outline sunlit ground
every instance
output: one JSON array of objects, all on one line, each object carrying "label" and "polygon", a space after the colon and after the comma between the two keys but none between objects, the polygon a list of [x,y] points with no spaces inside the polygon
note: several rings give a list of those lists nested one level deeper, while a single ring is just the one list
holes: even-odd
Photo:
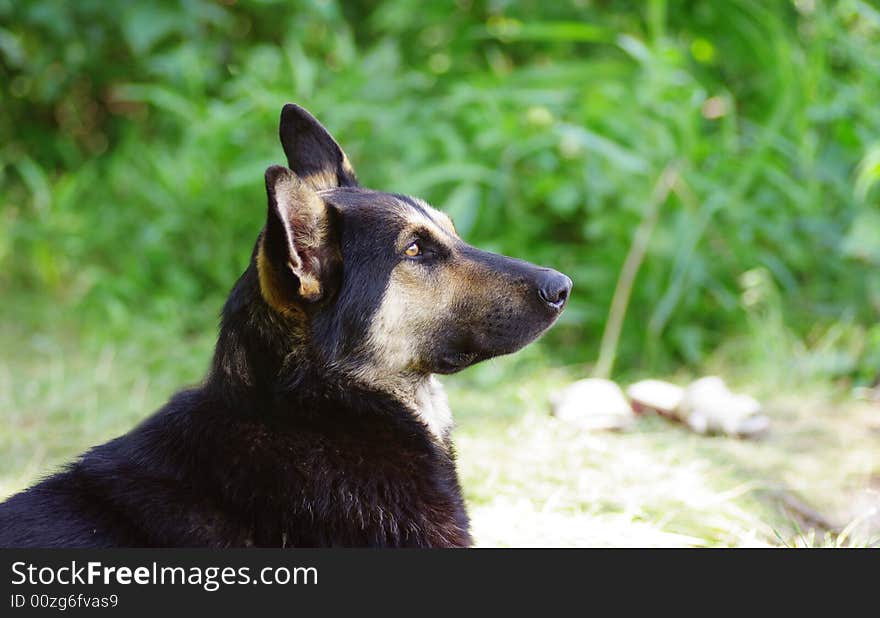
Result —
[{"label": "sunlit ground", "polygon": [[[782,393],[771,385],[751,385],[752,392],[764,399],[773,421],[771,433],[760,442],[699,436],[659,418],[641,418],[629,433],[586,433],[556,421],[547,414],[547,394],[583,371],[575,368],[536,371],[530,367],[547,365],[538,351],[491,362],[446,380],[457,422],[456,438],[461,474],[479,546],[662,546],[869,545],[880,540],[880,408],[821,385]],[[0,497],[12,494],[88,447],[128,430],[181,386],[197,382],[207,365],[214,337],[206,336],[179,342],[161,332],[139,331],[136,338],[110,346],[50,334],[16,337],[8,325],[0,335]]]}]

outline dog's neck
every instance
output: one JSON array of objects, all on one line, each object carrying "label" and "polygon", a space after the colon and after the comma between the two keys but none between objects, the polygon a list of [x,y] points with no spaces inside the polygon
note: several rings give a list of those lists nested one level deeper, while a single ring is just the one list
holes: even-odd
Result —
[{"label": "dog's neck", "polygon": [[442,384],[433,374],[411,374],[382,379],[374,378],[366,379],[363,374],[354,372],[347,374],[349,378],[367,390],[379,392],[400,403],[418,420],[426,426],[433,437],[442,443],[448,443],[453,425],[453,418],[446,394]]}]

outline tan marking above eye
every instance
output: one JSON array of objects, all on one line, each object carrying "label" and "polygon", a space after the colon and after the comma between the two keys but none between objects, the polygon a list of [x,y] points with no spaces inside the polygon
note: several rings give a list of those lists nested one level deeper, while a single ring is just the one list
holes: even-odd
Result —
[{"label": "tan marking above eye", "polygon": [[418,257],[421,253],[421,249],[417,242],[412,242],[404,251],[405,255],[409,257]]},{"label": "tan marking above eye", "polygon": [[453,221],[449,216],[444,213],[438,211],[441,216],[442,220],[444,220],[448,226],[448,230],[454,236],[458,237],[458,233]]}]

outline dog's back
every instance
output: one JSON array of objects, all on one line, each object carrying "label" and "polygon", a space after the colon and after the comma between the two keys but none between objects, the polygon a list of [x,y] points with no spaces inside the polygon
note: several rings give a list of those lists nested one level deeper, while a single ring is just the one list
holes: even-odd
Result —
[{"label": "dog's back", "polygon": [[326,409],[310,406],[309,412],[273,420],[239,417],[198,390],[178,395],[171,403],[129,434],[91,450],[66,469],[0,505],[0,546],[36,546],[99,547],[122,546],[459,546],[469,544],[465,514],[451,456],[447,450],[429,438],[424,427],[403,413],[358,392],[356,408],[341,407],[338,400]]},{"label": "dog's back", "polygon": [[75,465],[71,468],[53,476],[0,504],[0,547],[99,547],[136,546],[135,537],[125,522],[117,521],[112,512],[106,510],[104,501],[98,500],[80,485],[80,478]]}]

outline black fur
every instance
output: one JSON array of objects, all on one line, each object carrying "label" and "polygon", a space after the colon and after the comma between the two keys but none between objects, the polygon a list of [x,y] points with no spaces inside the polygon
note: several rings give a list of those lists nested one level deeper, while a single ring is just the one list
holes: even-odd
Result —
[{"label": "black fur", "polygon": [[130,433],[89,451],[66,469],[0,505],[0,546],[213,546],[468,546],[468,525],[451,451],[432,440],[425,427],[390,396],[353,387],[349,381],[330,375],[305,359],[287,367],[284,348],[285,328],[260,301],[254,270],[247,270],[226,305],[213,370],[204,387],[179,393],[160,411]]}]

